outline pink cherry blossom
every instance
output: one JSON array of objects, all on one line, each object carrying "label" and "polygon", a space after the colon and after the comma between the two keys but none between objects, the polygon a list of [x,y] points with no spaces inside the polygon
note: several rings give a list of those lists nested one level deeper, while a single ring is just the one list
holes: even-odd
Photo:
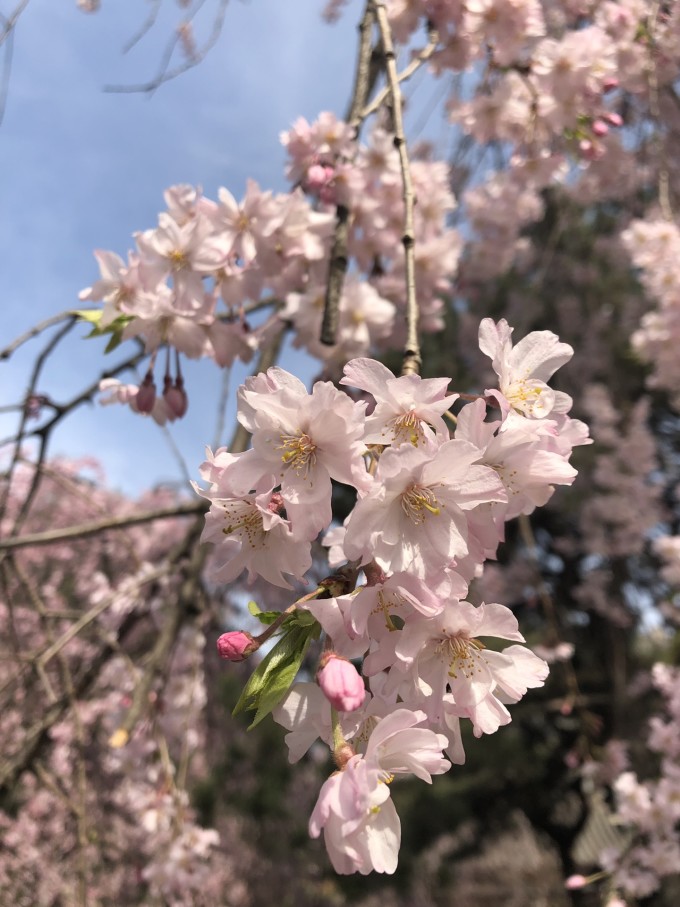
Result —
[{"label": "pink cherry blossom", "polygon": [[418,375],[395,377],[392,372],[376,360],[359,358],[353,360],[344,367],[345,376],[339,383],[360,388],[373,396],[377,405],[366,421],[365,442],[369,444],[390,444],[397,446],[403,443],[409,443],[416,446],[427,437],[433,439],[436,434],[441,441],[449,440],[449,433],[442,416],[458,398],[458,394],[445,395],[449,382],[444,378],[423,379]]},{"label": "pink cherry blossom", "polygon": [[492,359],[493,368],[498,376],[501,392],[510,405],[530,418],[544,418],[554,410],[559,413],[567,412],[571,405],[571,399],[565,394],[552,390],[546,383],[556,370],[573,356],[573,348],[567,344],[560,342],[558,337],[550,331],[531,332],[513,348],[511,339],[512,329],[503,318],[496,324],[488,318],[481,322],[479,332],[480,349]]},{"label": "pink cherry blossom", "polygon": [[346,557],[367,562],[373,558],[384,571],[411,571],[420,577],[439,572],[456,558],[467,555],[468,523],[464,512],[484,503],[506,500],[506,494],[496,473],[487,467],[476,465],[480,451],[465,441],[451,440],[438,447],[430,442],[417,448],[407,445],[388,449],[381,455],[374,484],[368,494],[359,500],[348,522],[344,545]]},{"label": "pink cherry blossom", "polygon": [[323,786],[309,822],[309,834],[318,838],[323,830],[326,848],[335,871],[342,875],[359,871],[363,876],[372,871],[391,874],[396,870],[401,834],[400,821],[390,797],[389,786],[381,781],[378,770],[370,767],[361,755],[357,755],[351,758],[343,770],[332,775]]}]

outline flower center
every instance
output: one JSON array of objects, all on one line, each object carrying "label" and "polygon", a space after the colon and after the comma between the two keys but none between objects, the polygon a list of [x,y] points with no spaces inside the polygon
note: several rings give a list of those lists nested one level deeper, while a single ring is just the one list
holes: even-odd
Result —
[{"label": "flower center", "polygon": [[221,531],[228,536],[235,534],[239,537],[243,543],[247,542],[252,548],[261,547],[264,541],[265,533],[263,528],[262,517],[256,506],[248,501],[237,501],[233,502],[222,502],[221,505],[224,511],[227,524]]},{"label": "flower center", "polygon": [[479,663],[482,659],[481,651],[485,649],[485,645],[476,639],[458,636],[449,638],[444,644],[448,650],[447,655],[449,659],[449,675],[456,680],[459,672],[468,679],[480,669]]},{"label": "flower center", "polygon": [[188,256],[181,250],[177,249],[169,252],[168,258],[173,271],[179,271],[184,269],[188,266],[189,262]]},{"label": "flower center", "polygon": [[413,409],[392,420],[392,429],[394,441],[400,443],[408,442],[416,447],[424,438],[424,434],[421,422]]},{"label": "flower center", "polygon": [[396,593],[392,593],[388,598],[382,590],[378,592],[378,603],[371,613],[376,614],[380,613],[384,616],[386,629],[391,632],[400,629],[395,625],[390,612],[391,609],[401,607],[406,603],[404,597]]},{"label": "flower center", "polygon": [[503,388],[503,392],[513,408],[532,417],[535,407],[540,403],[544,403],[541,398],[545,391],[549,391],[548,386],[541,382],[529,381],[525,379],[521,379]]},{"label": "flower center", "polygon": [[431,488],[415,485],[413,485],[402,494],[401,503],[403,512],[412,520],[415,525],[419,525],[423,523],[429,513],[435,515],[440,515],[441,511],[440,502],[438,501]]},{"label": "flower center", "polygon": [[275,449],[282,451],[281,459],[284,464],[293,468],[297,474],[306,477],[310,468],[316,465],[316,446],[310,437],[304,433],[296,435],[281,435],[282,444]]}]

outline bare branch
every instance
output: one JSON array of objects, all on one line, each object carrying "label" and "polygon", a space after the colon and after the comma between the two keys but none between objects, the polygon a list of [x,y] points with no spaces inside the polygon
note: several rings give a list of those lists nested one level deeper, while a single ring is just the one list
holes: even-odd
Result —
[{"label": "bare branch", "polygon": [[[36,464],[35,472],[31,485],[17,516],[10,536],[16,535],[27,516],[41,480],[41,470],[46,458],[48,442],[52,431],[66,415],[84,403],[90,401],[99,388],[100,379],[114,377],[124,371],[134,368],[146,355],[143,349],[137,353],[110,370],[101,373],[100,377],[70,401],[65,404],[51,404],[55,411],[54,416],[39,428],[24,436],[21,430],[17,437],[17,448],[23,437],[38,436],[40,440],[40,447]],[[0,513],[4,510],[9,492],[9,477],[8,479],[3,503],[0,507]],[[57,336],[60,340],[61,331]]]},{"label": "bare branch", "polygon": [[[339,320],[339,305],[348,264],[349,209],[344,204],[338,204],[336,211],[336,221],[330,257],[324,304],[324,310],[320,338],[323,344],[332,346],[336,343]],[[374,18],[371,1],[368,0],[359,27],[359,48],[356,67],[353,91],[346,120],[351,123],[365,104],[371,89],[372,34]]]},{"label": "bare branch", "polygon": [[402,239],[405,257],[407,337],[403,355],[402,375],[419,373],[421,362],[418,328],[419,311],[416,293],[415,278],[415,257],[414,208],[415,200],[403,124],[402,101],[391,31],[384,0],[373,0],[373,6],[382,41],[384,53],[384,65],[391,99],[394,141],[399,157],[402,177],[404,208],[404,233]]},{"label": "bare branch", "polygon": [[49,545],[67,540],[92,536],[105,531],[122,529],[159,520],[179,517],[196,515],[208,509],[207,502],[198,499],[198,501],[126,516],[90,522],[69,527],[0,540],[0,550]]},{"label": "bare branch", "polygon": [[122,52],[126,54],[147,34],[156,22],[162,1],[163,0],[150,0],[153,4],[152,10],[140,28],[128,41],[123,47]]},{"label": "bare branch", "polygon": [[[434,28],[430,28],[428,44],[416,54],[409,64],[396,76],[399,84],[408,80],[431,58],[439,43],[438,31]],[[356,128],[367,118],[381,108],[390,95],[390,86],[385,86],[373,99],[349,120],[350,124]]]},{"label": "bare branch", "polygon": [[[76,316],[72,316],[52,337],[45,346],[38,356],[32,370],[25,396],[26,401],[33,395],[40,375],[47,359],[65,335],[69,332],[76,322]],[[20,448],[25,436],[24,432],[28,416],[27,408],[23,409],[19,427],[15,441],[15,446],[6,479],[6,485],[0,503],[0,514],[4,514],[9,497],[12,477],[20,456]],[[12,533],[16,531],[19,518],[18,516]]]},{"label": "bare branch", "polygon": [[1,14],[0,13],[0,18],[3,22],[2,30],[0,30],[0,47],[4,42],[10,36],[14,29],[19,18],[27,6],[29,1],[30,0],[20,0],[12,13],[7,17]]},{"label": "bare branch", "polygon": [[6,347],[0,351],[0,361],[7,359],[22,345],[45,330],[64,321],[75,317],[72,310],[66,310],[40,322],[21,335]]},{"label": "bare branch", "polygon": [[[219,0],[219,4],[210,33],[202,47],[189,59],[174,68],[169,68],[172,57],[180,40],[179,32],[175,32],[169,41],[164,52],[159,69],[155,77],[147,83],[141,83],[133,85],[111,85],[103,87],[105,92],[114,93],[139,93],[152,95],[162,84],[173,79],[201,63],[217,42],[221,34],[228,0]],[[200,0],[191,11],[185,22],[190,23],[204,4],[206,0]]]}]

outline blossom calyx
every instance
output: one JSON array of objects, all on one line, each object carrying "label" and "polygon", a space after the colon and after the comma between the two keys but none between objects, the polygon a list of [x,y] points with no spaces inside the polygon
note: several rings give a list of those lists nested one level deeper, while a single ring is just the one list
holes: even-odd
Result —
[{"label": "blossom calyx", "polygon": [[239,630],[224,633],[217,639],[217,647],[220,657],[232,661],[236,662],[244,660],[260,647],[260,643],[249,633],[244,631]]},{"label": "blossom calyx", "polygon": [[356,711],[363,703],[365,698],[365,689],[363,679],[349,660],[331,652],[322,657],[321,666],[317,676],[317,680],[322,691],[333,707],[339,711],[346,712]]}]

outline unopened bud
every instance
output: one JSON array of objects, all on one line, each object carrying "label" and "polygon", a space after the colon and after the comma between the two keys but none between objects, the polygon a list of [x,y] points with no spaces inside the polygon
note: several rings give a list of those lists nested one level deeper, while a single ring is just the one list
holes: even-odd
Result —
[{"label": "unopened bud", "polygon": [[577,890],[582,888],[588,883],[588,879],[585,876],[578,874],[568,877],[565,881],[565,887],[569,890]]},{"label": "unopened bud", "polygon": [[217,647],[220,657],[235,662],[242,661],[259,648],[259,644],[248,632],[240,631],[232,631],[222,634],[217,641]]},{"label": "unopened bud", "polygon": [[184,416],[188,408],[188,398],[184,388],[184,383],[182,377],[177,377],[173,385],[170,383],[170,379],[166,377],[163,396],[170,415],[171,419],[178,419]]},{"label": "unopened bud", "polygon": [[593,134],[599,137],[602,137],[608,134],[609,130],[608,125],[604,121],[600,119],[596,119],[592,124],[592,128]]},{"label": "unopened bud", "polygon": [[363,704],[365,697],[365,689],[363,680],[353,665],[346,659],[339,656],[334,653],[331,653],[322,660],[322,666],[317,676],[317,680],[322,691],[333,707],[338,711],[347,712],[356,710]]},{"label": "unopened bud", "polygon": [[623,125],[623,119],[619,113],[613,112],[608,112],[603,115],[603,119],[607,121],[610,125],[618,128]]},{"label": "unopened bud", "polygon": [[372,586],[385,583],[387,577],[383,570],[372,560],[369,564],[365,565],[363,569],[365,574],[368,586]]},{"label": "unopened bud", "polygon": [[136,396],[135,401],[135,405],[138,412],[146,414],[150,414],[153,410],[156,398],[156,388],[151,370],[149,370],[145,376]]},{"label": "unopened bud", "polygon": [[618,87],[619,83],[618,78],[614,77],[609,77],[604,80],[602,88],[604,93],[611,91]]}]

